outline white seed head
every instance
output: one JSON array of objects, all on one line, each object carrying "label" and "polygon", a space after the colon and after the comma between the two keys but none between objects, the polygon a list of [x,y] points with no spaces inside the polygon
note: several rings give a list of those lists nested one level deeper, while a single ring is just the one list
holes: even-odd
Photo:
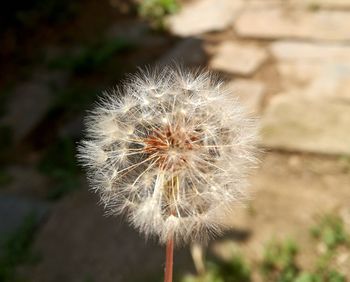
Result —
[{"label": "white seed head", "polygon": [[232,95],[208,72],[194,72],[166,69],[156,72],[141,72],[125,82],[122,88],[111,91],[104,96],[87,118],[87,133],[86,140],[80,143],[78,157],[86,168],[93,189],[99,192],[103,203],[110,214],[125,213],[132,225],[147,236],[157,235],[162,243],[172,236],[177,242],[203,239],[220,232],[225,228],[223,217],[232,211],[236,204],[247,197],[247,176],[250,169],[255,166],[256,138],[257,129],[255,120],[248,117],[243,108]]}]

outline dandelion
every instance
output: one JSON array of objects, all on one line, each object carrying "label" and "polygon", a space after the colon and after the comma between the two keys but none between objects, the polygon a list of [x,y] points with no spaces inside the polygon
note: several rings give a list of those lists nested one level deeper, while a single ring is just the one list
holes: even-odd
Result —
[{"label": "dandelion", "polygon": [[[193,72],[176,69],[166,68],[160,71],[145,71],[129,78],[122,87],[106,93],[87,118],[87,138],[80,144],[78,157],[87,170],[91,187],[99,193],[107,211],[111,214],[125,214],[130,223],[147,237],[156,235],[161,243],[167,243],[167,269],[171,267],[173,247],[174,243],[202,240],[219,233],[226,228],[223,218],[232,211],[236,204],[242,202],[247,196],[247,175],[256,162],[256,122],[247,116],[243,108],[229,91],[208,72]],[[166,274],[166,281],[171,281],[171,269]]]}]

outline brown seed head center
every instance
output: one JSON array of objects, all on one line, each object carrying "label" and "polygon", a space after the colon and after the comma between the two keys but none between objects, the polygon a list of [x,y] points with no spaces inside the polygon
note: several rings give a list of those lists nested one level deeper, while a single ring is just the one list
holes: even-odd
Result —
[{"label": "brown seed head center", "polygon": [[155,131],[143,140],[145,145],[144,150],[147,154],[155,155],[157,165],[161,168],[167,170],[178,170],[186,164],[189,151],[194,150],[197,146],[195,143],[199,138],[195,132],[190,134],[180,127],[170,128],[172,127],[168,126],[163,129]]}]

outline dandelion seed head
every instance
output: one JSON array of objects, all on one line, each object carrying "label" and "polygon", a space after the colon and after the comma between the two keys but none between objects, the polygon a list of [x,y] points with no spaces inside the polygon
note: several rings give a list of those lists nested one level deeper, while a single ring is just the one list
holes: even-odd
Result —
[{"label": "dandelion seed head", "polygon": [[257,130],[256,121],[248,116],[232,94],[224,88],[222,83],[207,72],[194,72],[165,68],[159,72],[143,71],[127,80],[121,88],[112,90],[105,94],[87,118],[86,127],[86,140],[80,142],[78,158],[86,168],[91,185],[101,196],[101,200],[110,215],[124,213],[132,225],[147,236],[156,235],[163,244],[172,236],[177,242],[203,239],[221,232],[225,227],[223,217],[247,197],[247,177],[251,168],[256,164],[256,142]]}]

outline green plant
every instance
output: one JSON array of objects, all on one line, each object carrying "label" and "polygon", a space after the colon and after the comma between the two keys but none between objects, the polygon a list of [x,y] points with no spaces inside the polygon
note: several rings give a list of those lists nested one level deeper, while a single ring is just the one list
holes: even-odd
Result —
[{"label": "green plant", "polygon": [[283,242],[279,242],[271,241],[266,247],[264,256],[261,267],[263,275],[267,281],[274,281],[285,282],[294,281],[297,275],[299,270],[296,264],[295,260],[298,250],[296,243],[291,240],[287,240]]},{"label": "green plant", "polygon": [[68,115],[79,113],[85,108],[92,103],[96,96],[99,91],[92,87],[88,87],[82,83],[76,82],[71,84],[69,88],[65,89],[55,89],[53,90],[56,96],[51,109],[50,108],[50,112],[53,113],[56,111],[64,111]]},{"label": "green plant", "polygon": [[300,274],[298,276],[293,282],[346,282],[345,276],[335,270],[331,270],[327,267],[326,269],[325,267],[325,273],[315,272],[311,273],[307,272],[303,272]]},{"label": "green plant", "polygon": [[50,189],[48,193],[48,198],[53,200],[61,197],[66,193],[71,191],[75,189],[79,186],[78,177],[78,167],[76,166],[74,142],[70,139],[66,138],[62,138],[53,144],[46,152],[40,162],[39,166],[39,170],[43,173],[49,176],[53,181],[54,185]]},{"label": "green plant", "polygon": [[350,157],[345,155],[343,155],[338,158],[338,160],[340,165],[342,169],[342,172],[347,173],[349,173],[350,171]]},{"label": "green plant", "polygon": [[218,276],[216,273],[208,271],[207,273],[201,276],[197,276],[189,275],[185,276],[181,281],[182,282],[225,282],[224,278]]},{"label": "green plant", "polygon": [[[327,214],[320,218],[319,222],[312,229],[312,235],[317,239],[315,243],[322,242],[326,247],[326,252],[316,258],[310,258],[316,262],[311,269],[307,271],[297,264],[298,248],[296,243],[292,240],[278,241],[272,240],[266,246],[264,251],[263,260],[257,263],[257,268],[261,270],[263,280],[270,282],[347,282],[346,277],[334,268],[334,259],[337,255],[337,248],[341,246],[343,251],[346,250],[350,251],[349,236],[344,227],[344,223],[339,216],[332,214]],[[181,282],[205,282],[250,281],[250,269],[249,265],[245,263],[243,257],[237,255],[231,262],[226,263],[219,260],[209,263],[206,274],[199,276],[194,276],[188,275]]]},{"label": "green plant", "polygon": [[13,136],[13,131],[11,127],[7,125],[0,125],[0,163],[4,163],[7,158],[9,154],[9,152],[12,146]]},{"label": "green plant", "polygon": [[321,240],[327,248],[327,251],[332,251],[340,245],[347,244],[350,242],[349,236],[346,232],[344,226],[343,220],[339,216],[331,215],[326,215],[321,218],[318,224],[311,229],[311,232],[314,237]]},{"label": "green plant", "polygon": [[[221,268],[216,269],[216,271],[221,277],[225,277],[226,281],[237,282],[247,282],[251,281],[250,274],[250,269],[245,261],[241,255],[236,255],[232,257],[231,261],[222,263],[220,267]],[[214,266],[213,269],[215,269]]]},{"label": "green plant", "polygon": [[175,0],[141,0],[138,6],[138,12],[141,17],[149,21],[153,27],[160,30],[165,29],[165,16],[176,13],[180,8],[179,3]]},{"label": "green plant", "polygon": [[12,83],[8,83],[1,89],[0,94],[0,117],[3,117],[6,113],[6,108],[9,97],[10,98],[14,88],[15,84],[13,81]]},{"label": "green plant", "polygon": [[82,282],[95,282],[95,281],[90,274],[86,274],[83,278]]},{"label": "green plant", "polygon": [[92,72],[97,70],[110,60],[115,54],[123,52],[129,50],[134,46],[127,41],[121,38],[116,38],[111,40],[103,40],[95,42],[80,49],[78,52],[65,54],[52,60],[48,62],[48,67],[56,69],[65,69],[77,74],[84,74]]},{"label": "green plant", "polygon": [[242,256],[237,254],[233,256],[231,260],[227,262],[225,261],[217,261],[209,262],[207,266],[207,271],[204,275],[200,276],[193,276],[189,275],[183,278],[182,282],[251,282],[251,273],[249,267]]},{"label": "green plant", "polygon": [[19,0],[17,1],[9,2],[5,5],[0,13],[0,30],[4,30],[8,27],[35,28],[41,23],[45,22],[51,24],[60,23],[73,18],[77,14],[80,5],[79,1],[73,0]]},{"label": "green plant", "polygon": [[21,226],[12,234],[6,239],[2,245],[2,252],[0,258],[0,281],[7,282],[12,282],[17,281],[16,268],[19,264],[33,262],[37,261],[38,257],[33,254],[31,250],[31,244],[34,237],[35,232],[36,228],[35,215],[30,213],[24,220]]},{"label": "green plant", "polygon": [[13,179],[7,172],[0,167],[0,187],[8,184],[11,183],[11,182]]},{"label": "green plant", "polygon": [[323,282],[321,281],[319,276],[315,274],[306,272],[301,273],[297,278],[296,278],[294,282]]},{"label": "green plant", "polygon": [[313,12],[315,12],[319,10],[320,10],[321,7],[318,3],[312,2],[307,6],[307,9]]},{"label": "green plant", "polygon": [[323,215],[318,224],[311,229],[311,233],[313,237],[321,241],[326,248],[326,250],[318,259],[316,263],[315,272],[319,280],[315,281],[328,282],[346,282],[345,277],[340,273],[335,270],[330,268],[333,259],[336,255],[336,251],[339,246],[349,246],[349,236],[345,229],[343,220],[338,216],[333,214]]}]

